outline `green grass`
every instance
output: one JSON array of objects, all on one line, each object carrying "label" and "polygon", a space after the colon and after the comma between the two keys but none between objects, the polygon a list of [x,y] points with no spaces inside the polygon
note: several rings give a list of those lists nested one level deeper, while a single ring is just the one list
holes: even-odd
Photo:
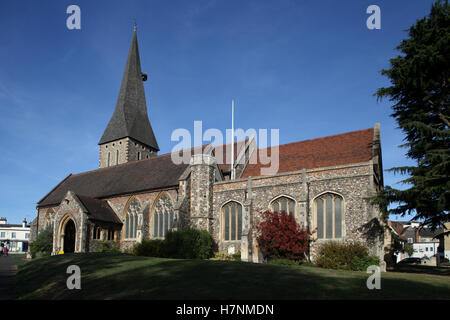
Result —
[{"label": "green grass", "polygon": [[[139,257],[122,254],[75,254],[41,258],[19,265],[17,284],[18,299],[188,299],[366,299],[450,299],[450,277],[441,275],[388,272],[381,275],[381,290],[367,290],[366,281],[369,275],[364,272],[358,272],[323,269],[309,266],[287,266],[225,261],[197,260],[183,260]],[[81,290],[67,290],[66,281],[69,276],[66,272],[68,265],[78,265],[81,269]]]}]

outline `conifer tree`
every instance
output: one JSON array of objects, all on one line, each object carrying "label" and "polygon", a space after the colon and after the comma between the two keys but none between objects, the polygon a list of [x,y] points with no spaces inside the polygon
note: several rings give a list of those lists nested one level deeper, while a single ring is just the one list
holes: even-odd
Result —
[{"label": "conifer tree", "polygon": [[[402,54],[390,60],[391,68],[380,72],[391,80],[391,86],[378,89],[375,95],[380,99],[387,98],[393,103],[391,115],[405,135],[405,143],[401,146],[407,149],[406,156],[414,161],[415,165],[392,168],[392,172],[409,175],[402,182],[408,189],[400,190],[387,186],[376,197],[372,198],[372,203],[380,206],[386,212],[386,218],[390,214],[414,214],[414,221],[423,221],[423,224],[434,229],[450,221],[449,211],[450,201],[450,122],[449,105],[450,59],[450,7],[447,1],[438,0],[433,4],[429,15],[419,20],[409,29],[408,36],[397,48]],[[398,204],[398,206],[387,210],[389,204]]]}]

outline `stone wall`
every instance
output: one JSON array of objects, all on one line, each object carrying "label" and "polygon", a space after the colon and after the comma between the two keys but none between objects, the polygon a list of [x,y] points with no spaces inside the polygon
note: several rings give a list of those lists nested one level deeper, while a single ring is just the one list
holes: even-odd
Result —
[{"label": "stone wall", "polygon": [[[163,193],[167,194],[170,198],[175,208],[178,197],[177,189],[171,189],[167,190],[159,190],[157,191],[117,197],[107,199],[111,207],[124,224],[120,236],[120,246],[122,251],[129,249],[135,245],[136,243],[153,237],[153,222],[152,211],[154,203],[161,195]],[[139,203],[139,211],[138,237],[135,239],[126,239],[125,228],[126,221],[127,207],[135,198]]]},{"label": "stone wall", "polygon": [[69,191],[64,198],[57,210],[55,214],[53,228],[53,254],[57,254],[59,251],[63,251],[63,247],[64,227],[66,222],[71,219],[74,223],[76,232],[75,241],[75,252],[86,252],[85,242],[86,238],[86,218],[82,207],[71,191]]},{"label": "stone wall", "polygon": [[[343,237],[335,240],[344,241],[359,241],[365,243],[373,254],[381,255],[379,244],[368,236],[369,232],[363,227],[371,223],[373,219],[378,217],[376,212],[370,207],[364,199],[373,191],[372,175],[369,162],[350,166],[345,166],[329,168],[308,170],[266,177],[259,177],[247,180],[242,179],[234,181],[219,182],[214,184],[213,217],[214,224],[211,232],[219,245],[219,250],[226,252],[231,251],[247,250],[252,252],[254,262],[261,260],[256,243],[256,235],[253,231],[248,239],[250,247],[244,248],[239,241],[223,241],[222,231],[222,206],[232,200],[250,208],[250,220],[254,222],[260,218],[260,213],[270,209],[271,202],[278,197],[283,196],[293,199],[295,203],[295,217],[299,224],[309,228],[313,227],[314,198],[328,192],[342,196],[344,203]],[[313,259],[317,246],[321,243],[328,240],[318,240],[312,244],[311,251]]]},{"label": "stone wall", "polygon": [[[112,141],[108,143],[100,145],[100,149],[99,168],[108,167],[108,153],[109,155],[109,166],[113,166],[118,164],[122,164],[130,161],[134,161],[148,158],[157,155],[157,152],[151,148],[133,139],[128,137],[118,140]],[[118,162],[117,161],[117,150],[119,155]]]},{"label": "stone wall", "polygon": [[215,178],[214,171],[215,173],[215,157],[208,155],[201,154],[199,155],[194,155],[191,160],[190,199],[190,213],[191,225],[192,227],[209,231],[213,228],[212,213],[212,204],[214,195],[213,192],[213,186]]}]

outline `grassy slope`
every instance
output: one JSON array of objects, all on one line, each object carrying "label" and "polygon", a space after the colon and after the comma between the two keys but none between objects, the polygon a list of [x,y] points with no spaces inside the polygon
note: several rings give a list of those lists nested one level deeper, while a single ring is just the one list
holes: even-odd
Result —
[{"label": "grassy slope", "polygon": [[[17,289],[20,299],[392,299],[450,299],[450,277],[437,275],[396,273],[382,273],[381,290],[367,290],[366,281],[369,275],[363,272],[340,271],[301,266],[282,266],[221,261],[183,260],[137,257],[128,255],[82,254],[58,256],[38,259],[19,266]],[[81,290],[67,290],[66,281],[69,276],[66,272],[67,267],[73,264],[81,267]]]}]

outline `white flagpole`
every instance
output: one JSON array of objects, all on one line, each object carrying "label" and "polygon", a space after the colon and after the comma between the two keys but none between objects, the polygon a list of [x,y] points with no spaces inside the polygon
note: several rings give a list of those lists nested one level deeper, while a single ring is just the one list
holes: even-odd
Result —
[{"label": "white flagpole", "polygon": [[231,179],[234,179],[234,99],[232,99],[232,127],[231,134],[232,132],[231,150]]}]

